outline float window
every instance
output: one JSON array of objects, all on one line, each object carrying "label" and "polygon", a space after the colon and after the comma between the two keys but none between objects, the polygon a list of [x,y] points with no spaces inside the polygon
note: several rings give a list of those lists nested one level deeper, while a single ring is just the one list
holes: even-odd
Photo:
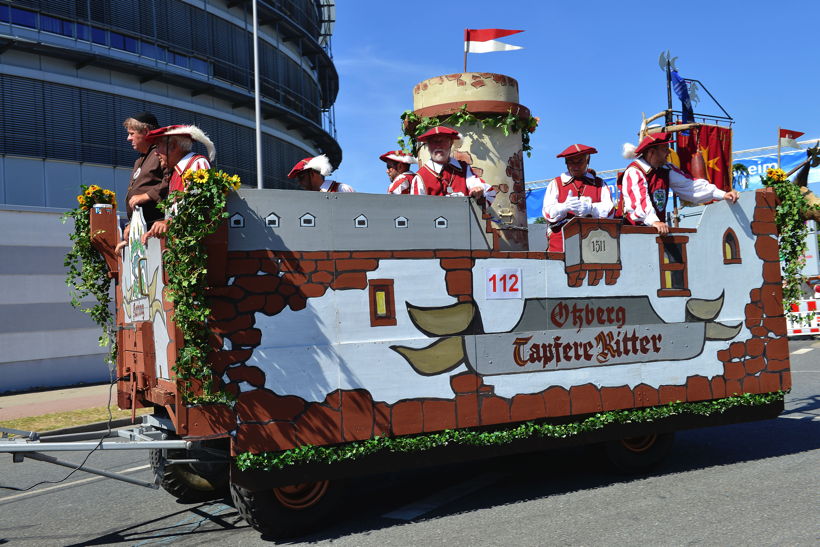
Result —
[{"label": "float window", "polygon": [[395,310],[394,292],[393,287],[394,281],[391,279],[375,279],[369,281],[369,291],[371,326],[392,326],[397,324]]},{"label": "float window", "polygon": [[689,237],[681,236],[674,236],[670,237],[660,237],[656,238],[659,250],[660,288],[658,292],[658,297],[683,296],[691,296],[691,292],[688,288],[686,245]]},{"label": "float window", "polygon": [[742,262],[739,250],[739,245],[737,237],[733,230],[728,227],[723,237],[723,260],[724,264],[739,264]]}]

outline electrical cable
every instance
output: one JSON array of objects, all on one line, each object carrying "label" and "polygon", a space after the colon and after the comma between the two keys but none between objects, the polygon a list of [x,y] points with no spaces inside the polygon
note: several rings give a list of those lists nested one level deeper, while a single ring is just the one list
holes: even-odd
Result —
[{"label": "electrical cable", "polygon": [[91,449],[85,456],[83,460],[63,478],[58,480],[43,480],[24,488],[0,485],[0,490],[8,490],[22,492],[28,491],[38,486],[45,484],[58,484],[65,481],[84,466],[92,454],[100,448],[105,438],[109,436],[112,430],[113,415],[111,408],[113,389],[117,382],[128,377],[114,378],[114,368],[109,366],[109,375],[110,379],[109,390],[109,394],[107,407],[108,413],[108,419],[107,430],[104,435],[100,438],[96,446]]}]

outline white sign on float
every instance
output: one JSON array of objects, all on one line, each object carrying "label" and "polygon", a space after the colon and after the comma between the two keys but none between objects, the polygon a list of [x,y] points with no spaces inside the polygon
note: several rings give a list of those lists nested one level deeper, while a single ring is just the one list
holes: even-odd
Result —
[{"label": "white sign on float", "polygon": [[520,268],[491,268],[485,270],[486,299],[523,299],[522,277]]}]

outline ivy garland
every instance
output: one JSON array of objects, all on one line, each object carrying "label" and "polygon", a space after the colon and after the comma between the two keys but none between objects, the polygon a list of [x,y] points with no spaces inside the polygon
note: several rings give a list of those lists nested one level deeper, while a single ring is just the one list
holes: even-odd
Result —
[{"label": "ivy garland", "polygon": [[[115,332],[115,320],[111,310],[110,288],[112,280],[105,260],[91,243],[90,220],[90,212],[95,204],[108,204],[116,208],[115,192],[95,185],[81,185],[81,193],[77,196],[78,206],[63,214],[60,219],[63,224],[69,219],[73,219],[74,229],[69,235],[73,243],[64,260],[64,264],[68,269],[66,279],[71,298],[71,305],[87,314],[102,330],[99,340],[100,347],[109,347],[109,352],[105,359],[109,364],[115,364],[117,351]],[[87,305],[82,302],[92,295],[97,303]]]},{"label": "ivy garland", "polygon": [[805,214],[811,207],[800,192],[800,188],[789,180],[783,170],[770,168],[761,179],[763,185],[774,189],[779,202],[776,209],[776,223],[779,233],[780,255],[783,273],[783,305],[789,319],[795,322],[811,321],[811,317],[802,317],[791,312],[791,307],[801,299],[802,292],[801,287],[805,279],[801,272],[805,264],[806,241],[808,230],[805,220]]},{"label": "ivy garland", "polygon": [[410,110],[405,111],[401,116],[406,132],[397,141],[402,150],[411,154],[416,148],[416,138],[428,130],[439,125],[454,126],[458,127],[464,124],[473,124],[480,125],[485,128],[500,128],[506,137],[515,132],[521,132],[522,140],[522,150],[531,157],[530,134],[536,130],[540,119],[531,116],[527,119],[523,119],[513,114],[511,109],[505,114],[481,114],[480,117],[468,111],[465,103],[459,110],[448,116],[420,117]]},{"label": "ivy garland", "polygon": [[[173,320],[182,333],[184,345],[180,349],[173,369],[178,379],[182,380],[181,393],[183,400],[191,404],[208,403],[229,403],[234,399],[231,394],[214,389],[213,372],[208,361],[210,331],[207,326],[207,320],[211,312],[205,292],[207,285],[207,250],[205,244],[206,237],[214,233],[228,215],[226,209],[227,193],[240,187],[240,178],[236,175],[230,176],[224,172],[212,169],[185,172],[186,192],[172,192],[159,206],[163,211],[170,211],[174,214],[168,224],[166,239],[166,250],[163,256],[163,266],[168,277],[167,298],[174,303]],[[196,396],[195,382],[202,387]]]},{"label": "ivy garland", "polygon": [[281,452],[243,453],[236,456],[236,465],[241,471],[254,469],[268,471],[295,465],[314,463],[327,464],[344,461],[351,461],[379,452],[419,452],[453,444],[476,446],[504,445],[514,441],[536,437],[567,438],[583,433],[599,430],[609,425],[633,423],[645,423],[668,417],[686,414],[706,416],[722,413],[734,407],[763,405],[784,400],[785,391],[763,394],[742,394],[716,400],[692,403],[674,402],[663,406],[598,413],[582,421],[556,425],[544,423],[526,422],[511,428],[484,432],[467,429],[446,430],[439,433],[397,438],[379,437],[338,446],[317,446],[307,445]]}]

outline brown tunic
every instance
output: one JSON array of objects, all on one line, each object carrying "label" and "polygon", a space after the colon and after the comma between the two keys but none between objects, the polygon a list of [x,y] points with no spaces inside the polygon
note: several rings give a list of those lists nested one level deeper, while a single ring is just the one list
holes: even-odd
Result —
[{"label": "brown tunic", "polygon": [[130,222],[133,211],[128,202],[132,196],[145,193],[151,198],[150,202],[142,204],[143,215],[149,228],[156,220],[164,219],[164,214],[157,208],[157,204],[168,196],[168,180],[163,177],[164,172],[160,164],[159,158],[155,152],[155,147],[151,146],[147,153],[140,155],[135,162],[126,198],[127,215]]}]

